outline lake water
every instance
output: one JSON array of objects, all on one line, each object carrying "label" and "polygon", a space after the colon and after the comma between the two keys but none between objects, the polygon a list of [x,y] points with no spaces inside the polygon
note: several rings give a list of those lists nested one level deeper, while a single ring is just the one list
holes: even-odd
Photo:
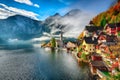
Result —
[{"label": "lake water", "polygon": [[65,52],[59,51],[61,52],[55,52],[45,51],[44,49],[38,48],[25,48],[27,49],[5,50],[0,50],[0,80],[90,80],[89,77],[89,71],[88,66],[87,66],[83,64],[78,64],[76,60],[72,55]]}]

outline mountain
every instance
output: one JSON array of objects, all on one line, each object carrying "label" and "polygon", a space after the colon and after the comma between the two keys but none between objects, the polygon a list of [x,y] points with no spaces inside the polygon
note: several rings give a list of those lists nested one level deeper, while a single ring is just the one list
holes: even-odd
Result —
[{"label": "mountain", "polygon": [[[57,31],[58,29],[62,29],[64,33],[64,36],[69,37],[77,37],[80,32],[84,29],[85,24],[88,24],[89,23],[89,19],[93,18],[91,17],[93,16],[89,16],[85,13],[78,9],[73,9],[71,10],[63,16],[62,16],[58,13],[57,13],[54,15],[49,17],[45,20],[43,21],[43,25],[47,27],[48,27],[48,28],[50,31],[51,32]],[[84,19],[84,23],[83,21]]]},{"label": "mountain", "polygon": [[73,16],[78,15],[82,12],[78,9],[72,9],[72,10],[68,12],[65,16]]},{"label": "mountain", "polygon": [[[86,15],[87,14],[83,12],[78,9],[74,9],[70,11],[63,16],[62,16],[58,13],[56,13],[56,14],[49,17],[43,21],[39,21],[31,19],[31,18],[20,15],[17,15],[11,16],[5,19],[0,19],[0,35],[1,33],[0,38],[1,42],[5,40],[13,39],[24,40],[28,40],[34,38],[38,38],[46,36],[44,34],[45,32],[49,34],[54,33],[54,35],[58,35],[60,34],[60,30],[61,28],[64,33],[64,37],[77,37],[80,32],[84,29],[85,24],[89,23],[89,18],[90,20],[92,16]],[[84,23],[83,21],[84,19]]]},{"label": "mountain", "polygon": [[49,30],[48,31],[52,29],[54,25],[55,27],[59,26],[58,23],[59,19],[63,18],[62,17],[59,13],[54,14],[56,15],[51,16],[46,19],[44,19],[46,20],[42,22],[44,26],[47,26]]},{"label": "mountain", "polygon": [[44,31],[44,27],[42,26],[40,21],[37,21],[24,16],[19,15],[15,15],[15,16],[8,17],[7,19],[0,19],[0,35],[1,33],[0,38],[3,39],[10,39],[14,38],[21,39],[25,39],[23,40],[34,38],[32,37],[37,37],[41,36],[43,31]]},{"label": "mountain", "polygon": [[118,2],[107,10],[107,11],[101,13],[95,17],[92,19],[94,20],[92,20],[95,25],[99,26],[103,26],[107,23],[113,23],[120,22],[120,0],[118,0]]}]

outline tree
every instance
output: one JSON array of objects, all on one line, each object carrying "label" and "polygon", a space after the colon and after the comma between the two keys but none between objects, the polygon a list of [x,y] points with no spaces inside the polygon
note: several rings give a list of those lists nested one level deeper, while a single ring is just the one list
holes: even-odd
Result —
[{"label": "tree", "polygon": [[104,27],[106,25],[107,21],[105,17],[104,16],[100,23],[100,26]]},{"label": "tree", "polygon": [[120,73],[116,74],[118,75],[113,76],[113,80],[119,80],[120,78]]},{"label": "tree", "polygon": [[81,39],[83,39],[84,35],[83,31],[78,37],[79,41]]},{"label": "tree", "polygon": [[82,59],[85,60],[86,60],[86,54],[84,53],[82,53],[81,56]]},{"label": "tree", "polygon": [[120,32],[118,32],[118,36],[120,36]]},{"label": "tree", "polygon": [[117,16],[119,13],[118,9],[117,11],[116,9],[113,13],[114,16]]},{"label": "tree", "polygon": [[115,16],[115,23],[119,23],[119,17],[117,16]]},{"label": "tree", "polygon": [[56,47],[56,40],[57,39],[53,38],[51,40],[51,47],[54,48]]}]

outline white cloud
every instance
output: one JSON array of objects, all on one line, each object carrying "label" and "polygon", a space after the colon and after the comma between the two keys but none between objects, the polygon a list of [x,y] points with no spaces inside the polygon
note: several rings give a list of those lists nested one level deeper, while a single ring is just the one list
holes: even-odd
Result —
[{"label": "white cloud", "polygon": [[[56,20],[51,24],[55,23],[61,25],[65,25],[67,26],[63,29],[64,33],[64,36],[67,37],[78,37],[80,33],[84,30],[85,27],[89,22],[96,14],[89,11],[84,11],[80,10],[78,14],[78,12],[74,12],[70,14],[72,15],[68,16],[63,16],[63,18],[57,20],[56,22]],[[69,11],[74,10],[74,8],[69,8],[71,7],[67,8],[64,8],[57,11],[59,12],[63,15],[67,13]]]},{"label": "white cloud", "polygon": [[63,25],[67,25],[67,26],[64,30],[65,34],[64,32],[64,36],[69,37],[67,36],[71,37],[69,36],[74,37],[80,36],[79,35],[83,30],[84,28],[89,22],[92,18],[93,16],[93,14],[85,12],[82,12],[73,16],[67,16],[63,18],[63,19],[58,22]]},{"label": "white cloud", "polygon": [[29,0],[13,0],[20,3],[24,3],[29,5],[33,5],[33,3]]},{"label": "white cloud", "polygon": [[13,0],[16,2],[22,3],[32,6],[39,8],[40,6],[38,4],[34,4],[29,0]]},{"label": "white cloud", "polygon": [[[23,15],[34,19],[39,20],[37,19],[38,14],[36,14],[37,13],[31,12],[31,11],[27,11],[23,9],[19,9],[14,7],[9,7],[7,5],[0,3],[0,6],[3,6],[5,8],[2,10],[2,12],[5,12],[5,13],[2,14],[7,14],[8,16],[11,16],[11,14],[20,14],[20,15]],[[6,12],[8,12],[6,13]],[[8,14],[7,13],[8,13]]]},{"label": "white cloud", "polygon": [[34,4],[35,7],[39,8],[41,7],[37,4]]},{"label": "white cloud", "polygon": [[7,17],[15,15],[15,13],[2,8],[0,8],[0,19],[6,19]]}]

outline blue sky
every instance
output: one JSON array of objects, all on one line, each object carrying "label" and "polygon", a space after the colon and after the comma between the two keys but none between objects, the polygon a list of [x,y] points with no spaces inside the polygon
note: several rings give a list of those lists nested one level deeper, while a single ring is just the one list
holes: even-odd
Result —
[{"label": "blue sky", "polygon": [[[48,17],[48,16],[53,15],[56,13],[61,13],[59,14],[63,15],[72,9],[76,9],[76,8],[89,13],[94,13],[92,14],[96,15],[108,9],[113,2],[117,0],[0,0],[0,17],[10,16],[10,15],[19,14],[31,17],[35,19],[43,20]],[[7,15],[8,12],[9,15]],[[5,11],[5,15],[4,13]]]}]

